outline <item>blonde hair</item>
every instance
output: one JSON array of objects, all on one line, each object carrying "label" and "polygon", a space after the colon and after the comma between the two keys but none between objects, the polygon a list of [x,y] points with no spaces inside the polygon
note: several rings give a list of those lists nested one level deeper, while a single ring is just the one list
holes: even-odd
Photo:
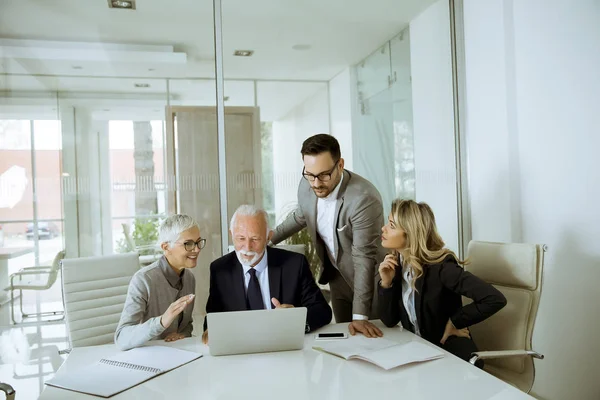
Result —
[{"label": "blonde hair", "polygon": [[415,289],[415,283],[417,279],[423,275],[423,269],[425,265],[440,263],[449,256],[453,257],[457,263],[463,265],[468,264],[468,260],[460,260],[455,253],[444,247],[445,244],[437,230],[434,213],[428,204],[423,202],[419,203],[412,200],[397,199],[392,202],[391,213],[392,218],[396,225],[402,229],[405,233],[405,247],[400,250],[394,250],[394,254],[402,256],[403,265],[411,270],[413,278],[411,284],[412,288]]}]

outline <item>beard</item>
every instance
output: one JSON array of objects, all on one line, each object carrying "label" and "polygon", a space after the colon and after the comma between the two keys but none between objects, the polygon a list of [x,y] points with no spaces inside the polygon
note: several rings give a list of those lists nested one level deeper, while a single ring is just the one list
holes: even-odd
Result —
[{"label": "beard", "polygon": [[316,196],[320,198],[324,198],[328,196],[331,192],[330,188],[329,188],[325,186],[320,186],[318,187],[312,187],[313,190]]},{"label": "beard", "polygon": [[[259,253],[258,252],[239,250],[235,250],[236,255],[240,263],[245,266],[252,266],[258,262],[264,254],[264,249],[263,251]],[[248,256],[253,257],[249,260],[241,256]]]}]

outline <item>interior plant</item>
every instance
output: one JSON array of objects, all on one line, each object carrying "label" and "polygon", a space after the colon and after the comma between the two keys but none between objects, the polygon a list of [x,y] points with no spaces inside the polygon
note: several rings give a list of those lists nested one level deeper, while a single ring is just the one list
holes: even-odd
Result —
[{"label": "interior plant", "polygon": [[[318,282],[320,268],[321,266],[321,261],[317,253],[316,248],[306,227],[302,229],[283,241],[284,244],[301,244],[305,246],[305,255],[309,263],[309,266],[315,280]],[[285,220],[289,215],[295,211],[297,205],[293,204],[284,208],[283,214],[281,221]],[[327,301],[330,302],[330,292],[328,286],[319,285]]]},{"label": "interior plant", "polygon": [[116,251],[119,253],[123,253],[136,251],[141,255],[150,255],[155,254],[157,250],[155,247],[158,240],[158,228],[161,221],[157,218],[145,218],[135,218],[132,227],[130,240],[127,240],[127,232],[123,228],[123,237],[117,241]]}]

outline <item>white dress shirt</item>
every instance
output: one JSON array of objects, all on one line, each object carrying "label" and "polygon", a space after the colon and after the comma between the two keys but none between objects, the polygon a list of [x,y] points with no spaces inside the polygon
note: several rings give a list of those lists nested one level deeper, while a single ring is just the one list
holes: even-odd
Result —
[{"label": "white dress shirt", "polygon": [[[333,266],[337,266],[337,255],[335,251],[335,246],[334,242],[337,238],[335,215],[338,194],[343,180],[343,173],[340,181],[334,190],[325,198],[318,198],[317,205],[317,231],[324,242],[326,246],[326,252]],[[359,314],[353,314],[353,320],[367,320],[369,317]]]},{"label": "white dress shirt", "polygon": [[249,270],[253,267],[256,271],[256,275],[259,282],[265,309],[272,310],[272,305],[270,293],[270,287],[268,275],[268,268],[267,251],[265,250],[263,257],[259,263],[254,267],[247,265],[242,265],[244,274],[244,281],[246,292],[247,293],[249,283],[250,279],[250,275]]},{"label": "white dress shirt", "polygon": [[408,315],[410,322],[413,324],[415,333],[419,336],[421,336],[420,334],[415,308],[415,292],[411,285],[413,278],[410,268],[403,268],[402,273],[403,279],[401,287],[402,297],[404,307]]},{"label": "white dress shirt", "polygon": [[317,205],[317,231],[323,240],[326,246],[326,251],[332,265],[336,266],[336,255],[334,242],[336,239],[335,232],[336,228],[335,223],[335,213],[338,194],[343,180],[343,173],[340,181],[334,190],[325,198],[318,198]]}]

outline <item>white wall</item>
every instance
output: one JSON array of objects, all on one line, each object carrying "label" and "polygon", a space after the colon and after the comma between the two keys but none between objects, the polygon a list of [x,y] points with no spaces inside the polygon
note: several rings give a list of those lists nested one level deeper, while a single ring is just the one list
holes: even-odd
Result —
[{"label": "white wall", "polygon": [[297,190],[303,166],[300,152],[303,141],[316,133],[329,133],[329,113],[327,89],[325,85],[321,89],[291,110],[285,117],[273,122],[273,162],[275,183],[274,187],[276,219],[278,223],[283,213],[292,204],[297,203]]},{"label": "white wall", "polygon": [[415,186],[417,201],[425,201],[433,208],[440,233],[449,248],[458,251],[458,229],[454,131],[454,122],[449,7],[447,0],[439,0],[410,22],[410,48],[412,84],[413,113],[416,181]]},{"label": "white wall", "polygon": [[520,0],[465,0],[467,135],[473,238],[478,240],[531,242],[547,244],[543,292],[533,340],[535,349],[546,356],[546,360],[536,361],[536,380],[532,394],[548,400],[577,399],[600,399],[600,382],[595,366],[600,350],[600,319],[597,305],[600,301],[600,227],[600,210],[598,206],[600,174],[598,151],[600,143],[600,3],[595,0],[562,1]]},{"label": "white wall", "polygon": [[336,137],[340,144],[342,156],[345,162],[345,169],[353,170],[352,121],[352,89],[351,68],[349,67],[342,71],[329,82],[329,103],[331,126],[331,134]]}]

